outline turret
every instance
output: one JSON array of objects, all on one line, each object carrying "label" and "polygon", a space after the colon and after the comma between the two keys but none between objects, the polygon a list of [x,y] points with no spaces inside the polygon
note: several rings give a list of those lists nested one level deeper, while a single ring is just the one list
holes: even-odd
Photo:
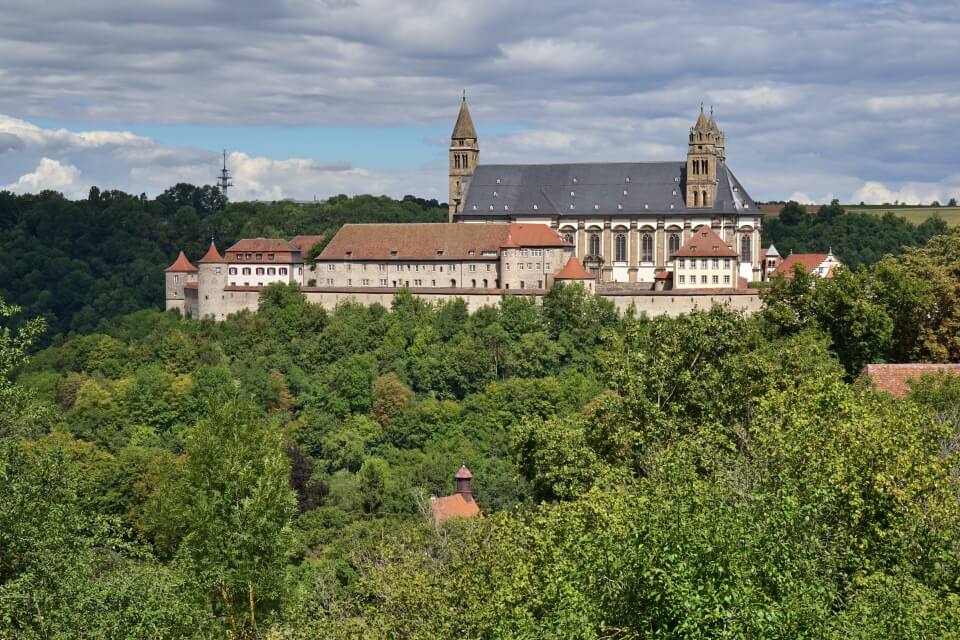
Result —
[{"label": "turret", "polygon": [[699,116],[694,126],[690,129],[686,171],[686,208],[712,208],[714,204],[718,174],[716,165],[725,159],[724,134],[720,131],[712,109],[708,120],[701,105]]},{"label": "turret", "polygon": [[185,296],[185,288],[188,283],[196,283],[198,276],[198,268],[192,264],[181,249],[176,260],[165,271],[165,310],[177,309],[182,315],[186,315]]},{"label": "turret", "polygon": [[456,493],[466,496],[472,496],[472,492],[471,481],[473,476],[469,469],[464,465],[461,466],[455,475]]},{"label": "turret", "polygon": [[479,152],[478,139],[466,101],[466,97],[464,92],[458,116],[451,137],[451,143],[449,151],[449,221],[453,221],[455,214],[461,212],[465,195],[479,159]]},{"label": "turret", "polygon": [[225,309],[225,296],[224,292],[227,282],[227,266],[226,262],[217,249],[216,244],[212,241],[206,254],[199,260],[198,299],[198,317],[220,320],[226,316]]}]

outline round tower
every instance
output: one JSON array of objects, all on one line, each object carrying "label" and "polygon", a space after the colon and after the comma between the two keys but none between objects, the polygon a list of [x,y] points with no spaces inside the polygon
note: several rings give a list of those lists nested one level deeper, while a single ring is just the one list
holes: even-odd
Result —
[{"label": "round tower", "polygon": [[227,283],[227,262],[219,252],[214,242],[212,241],[206,254],[198,262],[199,266],[198,281],[198,317],[222,320],[227,316],[224,290]]},{"label": "round tower", "polygon": [[198,268],[192,264],[181,249],[176,260],[165,271],[165,310],[177,309],[181,315],[187,315],[185,299],[185,289],[189,283],[196,284],[198,276]]},{"label": "round tower", "polygon": [[466,97],[464,92],[457,120],[451,136],[451,143],[449,151],[449,221],[453,223],[454,215],[462,211],[463,203],[469,183],[479,159],[479,149],[477,135],[466,101]]}]

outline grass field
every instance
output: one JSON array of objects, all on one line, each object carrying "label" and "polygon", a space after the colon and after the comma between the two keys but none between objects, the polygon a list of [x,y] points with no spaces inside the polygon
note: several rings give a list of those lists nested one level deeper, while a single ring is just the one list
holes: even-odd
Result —
[{"label": "grass field", "polygon": [[921,223],[932,215],[937,214],[951,227],[960,226],[960,207],[942,207],[938,208],[928,207],[901,207],[876,205],[874,206],[842,205],[847,212],[857,212],[880,215],[890,211],[896,216],[903,217],[915,224]]}]

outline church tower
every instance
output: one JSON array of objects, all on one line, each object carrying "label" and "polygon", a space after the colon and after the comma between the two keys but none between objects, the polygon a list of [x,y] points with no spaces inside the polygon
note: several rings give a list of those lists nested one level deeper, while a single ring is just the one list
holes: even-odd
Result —
[{"label": "church tower", "polygon": [[479,149],[477,135],[466,101],[466,97],[464,92],[457,120],[451,136],[451,143],[449,151],[449,221],[453,223],[454,215],[462,211],[463,199],[479,158]]},{"label": "church tower", "polygon": [[686,208],[713,208],[717,182],[717,164],[725,159],[724,135],[719,129],[712,109],[708,120],[701,105],[700,114],[695,124],[690,130],[688,148],[686,174]]}]

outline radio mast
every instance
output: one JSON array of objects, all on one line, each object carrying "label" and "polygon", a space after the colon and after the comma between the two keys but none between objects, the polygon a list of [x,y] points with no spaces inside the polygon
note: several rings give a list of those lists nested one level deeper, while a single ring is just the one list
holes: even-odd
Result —
[{"label": "radio mast", "polygon": [[233,186],[232,178],[226,164],[226,151],[224,148],[223,153],[223,163],[221,171],[217,181],[217,186],[225,197],[227,197],[227,192],[229,187]]}]

